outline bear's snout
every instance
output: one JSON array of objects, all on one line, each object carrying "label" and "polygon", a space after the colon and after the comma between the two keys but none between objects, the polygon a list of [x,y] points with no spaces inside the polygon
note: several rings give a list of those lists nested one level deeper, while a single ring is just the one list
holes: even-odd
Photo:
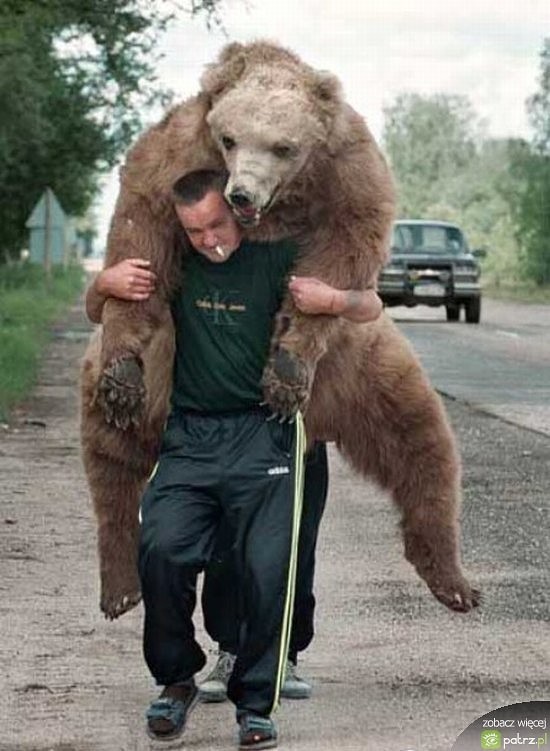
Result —
[{"label": "bear's snout", "polygon": [[230,192],[229,196],[229,200],[232,205],[240,209],[253,208],[253,198],[248,192],[241,188],[235,188]]}]

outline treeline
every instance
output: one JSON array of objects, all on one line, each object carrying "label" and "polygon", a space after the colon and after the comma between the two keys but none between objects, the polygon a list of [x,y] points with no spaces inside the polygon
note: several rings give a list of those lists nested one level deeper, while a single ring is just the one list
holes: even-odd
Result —
[{"label": "treeline", "polygon": [[425,97],[415,94],[402,94],[385,111],[383,142],[398,182],[400,217],[427,218],[456,221],[465,228],[474,247],[485,246],[488,250],[486,269],[494,283],[525,279],[540,285],[550,284],[550,39],[546,39],[542,49],[538,91],[526,104],[534,135],[531,143],[521,139],[489,139],[484,136],[483,125],[466,97],[443,95]]},{"label": "treeline", "polygon": [[193,0],[177,3],[166,0],[3,0],[0,4],[0,100],[2,104],[0,123],[0,263],[19,251],[26,241],[25,220],[47,185],[53,189],[67,213],[78,216],[88,209],[96,192],[99,175],[110,168],[141,127],[140,115],[149,104],[166,98],[168,93],[160,88],[155,78],[155,45],[159,35],[172,19],[176,8],[191,14],[204,13],[208,22],[217,22],[216,10],[219,0]]}]

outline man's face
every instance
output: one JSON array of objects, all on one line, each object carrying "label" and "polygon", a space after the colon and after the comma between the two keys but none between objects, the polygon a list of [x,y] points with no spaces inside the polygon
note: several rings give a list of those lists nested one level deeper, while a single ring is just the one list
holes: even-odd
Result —
[{"label": "man's face", "polygon": [[[229,207],[220,192],[213,190],[207,193],[201,200],[191,205],[176,204],[175,209],[181,223],[186,232],[193,247],[200,253],[214,263],[223,263],[238,247],[242,239],[241,231]],[[221,249],[222,253],[216,248]]]}]

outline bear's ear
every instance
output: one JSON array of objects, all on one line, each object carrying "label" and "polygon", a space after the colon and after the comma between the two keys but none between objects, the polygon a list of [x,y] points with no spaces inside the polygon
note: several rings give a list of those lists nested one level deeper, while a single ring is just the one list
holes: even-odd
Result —
[{"label": "bear's ear", "polygon": [[234,84],[241,76],[244,71],[246,64],[246,58],[245,47],[238,43],[231,43],[224,48],[221,53],[217,62],[208,65],[200,80],[202,91],[211,97],[215,97],[222,93],[224,89]]},{"label": "bear's ear", "polygon": [[324,104],[340,103],[342,96],[342,90],[339,80],[332,74],[327,71],[316,71],[311,84],[311,89],[314,96]]}]

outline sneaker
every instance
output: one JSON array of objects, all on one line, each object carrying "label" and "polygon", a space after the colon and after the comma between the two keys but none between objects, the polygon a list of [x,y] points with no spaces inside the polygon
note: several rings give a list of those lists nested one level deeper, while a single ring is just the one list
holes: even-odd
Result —
[{"label": "sneaker", "polygon": [[239,718],[239,751],[247,751],[251,749],[268,749],[277,747],[277,731],[273,720],[269,717],[260,716],[250,712],[244,712]]},{"label": "sneaker", "polygon": [[199,696],[201,701],[206,703],[215,702],[224,702],[227,698],[227,686],[236,660],[236,656],[226,651],[220,650],[216,664],[211,672],[200,685],[199,690]]},{"label": "sneaker", "polygon": [[[147,732],[150,738],[165,744],[180,738],[185,728],[187,718],[198,700],[198,690],[193,679],[184,683],[166,686],[158,698],[152,702],[146,714],[147,726]],[[163,747],[169,748],[171,744]]]},{"label": "sneaker", "polygon": [[297,675],[296,669],[296,664],[287,659],[285,675],[285,678],[280,691],[281,697],[289,699],[306,699],[310,697],[312,692],[312,685],[302,678]]}]

